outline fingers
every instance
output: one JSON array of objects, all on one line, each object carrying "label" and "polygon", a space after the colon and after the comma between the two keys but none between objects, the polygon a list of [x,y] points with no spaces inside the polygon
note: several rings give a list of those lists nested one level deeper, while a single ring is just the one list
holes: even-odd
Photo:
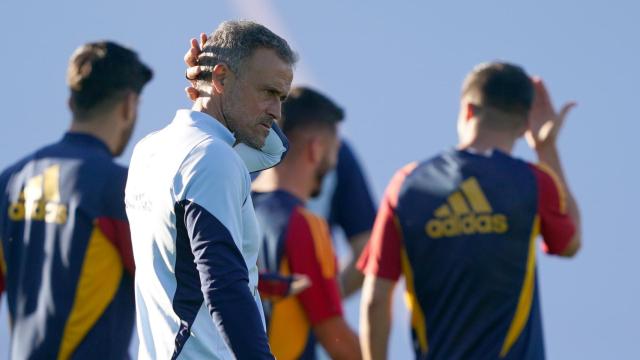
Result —
[{"label": "fingers", "polygon": [[535,94],[535,100],[540,104],[551,104],[550,96],[542,79],[538,76],[533,76],[532,81],[534,86]]},{"label": "fingers", "polygon": [[186,65],[190,67],[197,66],[198,64],[198,57],[200,53],[200,51],[198,43],[196,39],[191,39],[190,44],[192,45],[191,46],[187,52],[184,57],[184,61]]},{"label": "fingers", "polygon": [[300,274],[294,274],[294,279],[291,285],[291,295],[295,295],[305,290],[311,286],[311,280],[306,275]]},{"label": "fingers", "polygon": [[187,79],[192,80],[197,80],[198,76],[201,72],[201,68],[195,64],[194,66],[190,66],[186,71],[186,75]]},{"label": "fingers", "polygon": [[199,93],[198,90],[193,87],[186,87],[185,90],[185,92],[190,100],[194,101],[199,97]]},{"label": "fingers", "polygon": [[200,36],[200,45],[201,43],[200,49],[203,49],[204,47],[204,45],[208,39],[207,35],[205,33],[201,33]]},{"label": "fingers", "polygon": [[563,120],[563,119],[567,118],[566,117],[572,108],[573,109],[578,104],[574,101],[570,101],[570,102],[565,103],[562,107],[559,114],[559,118]]},{"label": "fingers", "polygon": [[207,40],[207,35],[203,33],[200,36],[200,44],[196,38],[190,39],[190,47],[184,57],[184,61],[189,67],[198,66],[198,58],[202,51],[202,46]]}]

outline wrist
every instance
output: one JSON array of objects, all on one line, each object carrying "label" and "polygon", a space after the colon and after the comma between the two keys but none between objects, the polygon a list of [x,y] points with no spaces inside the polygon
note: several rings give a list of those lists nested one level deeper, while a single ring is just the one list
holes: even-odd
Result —
[{"label": "wrist", "polygon": [[537,146],[536,145],[535,151],[540,162],[548,162],[548,160],[555,159],[558,157],[558,151],[557,147],[555,143],[551,143],[553,144],[548,144]]}]

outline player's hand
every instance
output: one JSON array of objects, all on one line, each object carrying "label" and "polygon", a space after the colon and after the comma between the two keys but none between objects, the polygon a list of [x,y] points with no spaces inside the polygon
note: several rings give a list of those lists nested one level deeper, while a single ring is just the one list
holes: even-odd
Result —
[{"label": "player's hand", "polygon": [[194,37],[190,41],[190,47],[184,57],[185,64],[189,67],[186,71],[186,76],[191,82],[191,86],[184,89],[188,97],[194,102],[199,96],[199,92],[195,87],[195,82],[197,78],[201,71],[198,62],[198,58],[202,51],[202,47],[203,47],[207,40],[207,35],[204,33],[200,33],[200,44]]},{"label": "player's hand", "polygon": [[303,274],[294,274],[290,289],[289,296],[293,296],[298,294],[305,290],[311,286],[311,281],[309,277]]},{"label": "player's hand", "polygon": [[577,104],[574,102],[568,102],[563,105],[558,113],[556,112],[551,102],[551,100],[546,88],[541,78],[535,76],[532,80],[535,92],[534,99],[530,113],[528,123],[528,129],[525,136],[530,147],[535,150],[540,150],[546,148],[555,146],[558,135],[570,110]]}]

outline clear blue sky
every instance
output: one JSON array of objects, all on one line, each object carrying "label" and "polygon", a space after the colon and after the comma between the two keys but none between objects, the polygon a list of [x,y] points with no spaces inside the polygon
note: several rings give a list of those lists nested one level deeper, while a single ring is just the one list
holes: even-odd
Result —
[{"label": "clear blue sky", "polygon": [[[465,74],[479,61],[502,59],[522,64],[530,73],[543,76],[557,105],[566,100],[576,100],[580,104],[571,115],[561,136],[560,145],[568,177],[583,212],[584,249],[576,259],[568,261],[540,256],[539,272],[547,353],[551,359],[639,359],[640,287],[637,255],[640,250],[640,237],[635,227],[635,205],[640,204],[637,135],[640,131],[639,117],[633,106],[638,103],[637,87],[640,80],[639,5],[632,1],[545,1],[419,2],[371,2],[324,1],[320,2],[254,0],[239,2],[212,1],[192,3],[128,0],[95,1],[57,1],[3,0],[0,4],[0,42],[3,48],[0,58],[0,103],[3,109],[0,139],[0,164],[2,168],[41,145],[57,140],[69,124],[65,75],[67,58],[78,45],[92,40],[111,39],[133,47],[155,70],[156,77],[144,92],[134,141],[169,122],[177,108],[190,106],[182,90],[185,85],[182,59],[190,37],[213,30],[222,19],[243,18],[258,20],[290,40],[303,59],[296,72],[296,83],[310,84],[327,93],[346,108],[348,117],[343,129],[363,161],[378,199],[393,172],[408,161],[424,158],[456,143],[455,128],[460,84]],[[394,327],[393,358],[407,354],[407,330],[404,325]],[[528,159],[534,159],[524,144],[519,144],[516,154]],[[0,350],[6,343],[6,324],[0,324]],[[350,319],[358,318],[352,303],[348,305]],[[131,146],[119,162],[128,163]]]}]

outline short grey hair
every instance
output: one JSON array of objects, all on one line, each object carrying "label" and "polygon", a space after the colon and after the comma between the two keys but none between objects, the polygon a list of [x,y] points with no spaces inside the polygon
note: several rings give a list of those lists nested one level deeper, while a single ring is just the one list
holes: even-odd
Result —
[{"label": "short grey hair", "polygon": [[250,57],[256,49],[263,48],[274,50],[283,61],[292,66],[297,62],[298,57],[285,40],[261,24],[250,21],[225,21],[211,34],[205,44],[199,57],[199,64],[202,70],[198,79],[199,86],[202,81],[210,81],[214,67],[218,64],[225,63],[236,75],[240,75],[243,61]]}]

